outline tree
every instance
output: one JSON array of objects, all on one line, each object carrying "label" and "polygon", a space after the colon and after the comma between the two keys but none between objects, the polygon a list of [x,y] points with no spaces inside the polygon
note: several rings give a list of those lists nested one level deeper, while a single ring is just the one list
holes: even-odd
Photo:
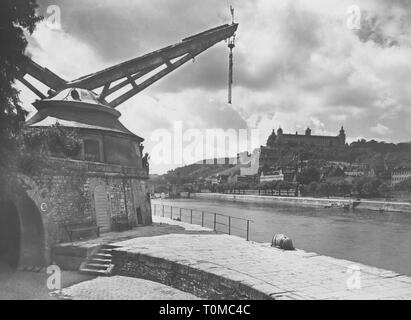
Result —
[{"label": "tree", "polygon": [[264,194],[266,194],[266,190],[270,189],[269,188],[269,182],[260,182],[259,185],[259,190],[264,190]]},{"label": "tree", "polygon": [[367,182],[365,183],[364,183],[360,192],[361,196],[367,197],[371,197],[376,194],[376,190],[371,182]]},{"label": "tree", "polygon": [[312,182],[319,182],[320,178],[320,172],[317,168],[313,167],[309,167],[297,176],[297,180],[299,183],[307,185],[311,183]]},{"label": "tree", "polygon": [[287,197],[289,194],[289,190],[293,188],[294,186],[295,185],[287,181],[281,181],[281,186],[283,190],[284,188],[287,192]]},{"label": "tree", "polygon": [[4,196],[5,187],[16,178],[16,163],[15,159],[19,153],[19,148],[17,139],[19,135],[27,113],[20,104],[19,93],[14,84],[19,72],[18,67],[25,58],[25,51],[28,43],[25,36],[25,32],[32,34],[35,28],[37,22],[42,18],[37,16],[35,12],[37,5],[35,0],[20,1],[8,0],[2,0],[0,3],[0,155],[0,179],[2,183],[0,185],[0,197]]},{"label": "tree", "polygon": [[395,185],[395,190],[404,191],[411,191],[411,178],[409,178]]},{"label": "tree", "polygon": [[384,197],[387,198],[387,194],[390,192],[390,188],[387,184],[383,183],[378,187],[378,191],[379,195]]},{"label": "tree", "polygon": [[274,190],[277,189],[277,188],[279,184],[279,182],[277,181],[271,181],[267,182],[267,187],[271,192],[272,197],[274,194]]},{"label": "tree", "polygon": [[249,183],[245,182],[240,182],[237,184],[237,188],[239,191],[240,194],[242,192],[240,191],[244,191],[248,189],[249,189]]},{"label": "tree", "polygon": [[319,183],[317,187],[316,194],[320,196],[327,196],[328,199],[330,196],[330,185],[327,183]]},{"label": "tree", "polygon": [[378,189],[381,184],[381,182],[379,179],[367,177],[363,177],[358,179],[354,182],[354,187],[353,189],[362,197],[374,197],[379,195]]},{"label": "tree", "polygon": [[319,184],[316,182],[314,181],[310,183],[307,188],[307,192],[312,196],[316,195],[316,194],[318,187]]}]

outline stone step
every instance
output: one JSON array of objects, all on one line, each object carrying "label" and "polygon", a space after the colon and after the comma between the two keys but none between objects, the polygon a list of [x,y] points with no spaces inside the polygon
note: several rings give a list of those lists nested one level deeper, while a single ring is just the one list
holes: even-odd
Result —
[{"label": "stone step", "polygon": [[109,275],[107,271],[105,270],[91,269],[84,267],[79,269],[80,273],[92,275],[101,276],[107,276]]},{"label": "stone step", "polygon": [[90,269],[107,270],[110,266],[110,264],[91,263],[86,263],[85,266],[85,268]]},{"label": "stone step", "polygon": [[114,267],[112,264],[112,257],[111,253],[113,249],[118,248],[118,246],[110,245],[102,245],[98,252],[91,257],[88,261],[84,262],[80,269],[81,274],[82,273],[101,276],[109,276],[112,272]]},{"label": "stone step", "polygon": [[104,249],[106,248],[102,248],[97,252],[107,254],[111,254],[111,253],[113,249],[107,249],[109,248]]},{"label": "stone step", "polygon": [[107,264],[111,264],[112,260],[113,259],[99,258],[95,258],[94,256],[90,259],[90,263],[96,263]]},{"label": "stone step", "polygon": [[113,249],[120,248],[120,246],[113,245],[108,244],[102,245],[101,249],[102,248],[103,249]]},{"label": "stone step", "polygon": [[110,254],[102,253],[98,252],[100,253],[95,253],[97,254],[93,255],[93,258],[107,259],[111,259],[112,257],[112,255]]}]

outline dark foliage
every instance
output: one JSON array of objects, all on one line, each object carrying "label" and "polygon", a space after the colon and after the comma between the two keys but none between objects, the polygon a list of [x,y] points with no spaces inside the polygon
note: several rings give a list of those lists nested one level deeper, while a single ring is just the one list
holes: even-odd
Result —
[{"label": "dark foliage", "polygon": [[45,157],[51,155],[62,157],[75,157],[80,151],[81,143],[75,131],[63,128],[58,125],[47,128],[34,129],[25,127],[24,123],[27,113],[20,104],[19,93],[15,86],[15,82],[19,75],[19,68],[26,57],[25,52],[27,45],[26,35],[33,33],[37,22],[43,19],[36,15],[37,4],[35,0],[1,0],[0,5],[0,182],[0,199],[4,194],[5,188],[15,181],[18,172],[30,174],[39,169],[39,165],[44,165]]},{"label": "dark foliage", "polygon": [[36,23],[42,18],[37,16],[35,11],[37,7],[36,0],[2,0],[0,3],[0,179],[2,183],[0,185],[0,196],[3,196],[3,188],[8,185],[14,177],[15,170],[15,158],[19,148],[16,142],[16,138],[20,133],[26,114],[20,104],[17,90],[14,85],[15,80],[19,72],[18,67],[24,59],[27,42],[25,33],[33,33]]}]

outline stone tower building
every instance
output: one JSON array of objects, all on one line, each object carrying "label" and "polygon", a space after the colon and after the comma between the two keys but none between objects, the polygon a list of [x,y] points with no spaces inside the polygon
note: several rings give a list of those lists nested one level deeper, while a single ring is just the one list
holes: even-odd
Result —
[{"label": "stone tower building", "polygon": [[345,132],[342,126],[338,136],[334,136],[312,135],[311,128],[307,128],[304,135],[300,135],[297,131],[295,134],[285,134],[281,128],[277,129],[277,135],[274,130],[267,140],[267,147],[273,148],[277,145],[288,144],[298,144],[313,145],[325,147],[331,147],[344,146],[346,142],[346,137]]}]

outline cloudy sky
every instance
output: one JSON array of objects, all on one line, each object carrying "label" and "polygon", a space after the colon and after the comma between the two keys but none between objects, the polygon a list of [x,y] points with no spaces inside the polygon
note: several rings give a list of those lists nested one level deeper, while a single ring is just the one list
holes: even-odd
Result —
[{"label": "cloudy sky", "polygon": [[[309,125],[315,134],[337,134],[341,125],[345,127],[349,142],[362,137],[395,142],[411,141],[411,2],[406,0],[312,0],[308,1],[284,0],[260,0],[256,1],[216,0],[199,1],[187,0],[106,0],[46,1],[40,0],[40,11],[46,18],[49,5],[58,5],[61,10],[61,29],[50,28],[46,22],[41,23],[30,40],[29,51],[36,62],[50,69],[66,79],[70,80],[179,41],[185,37],[218,25],[230,22],[228,4],[234,5],[239,26],[234,53],[234,82],[233,105],[227,104],[228,47],[223,41],[199,56],[194,63],[187,64],[125,103],[119,109],[122,113],[121,121],[136,134],[145,138],[146,151],[151,152],[156,145],[152,133],[159,129],[171,130],[177,121],[182,121],[184,130],[192,128],[203,130],[216,128],[237,130],[259,128],[262,145],[271,130],[280,126],[287,132],[303,131]],[[361,22],[359,31],[348,27],[355,22],[346,10],[354,4],[361,9]],[[175,163],[155,163],[152,158],[151,171],[159,173],[179,165]],[[22,99],[28,109],[34,111],[30,104],[36,97],[22,88]]]}]

